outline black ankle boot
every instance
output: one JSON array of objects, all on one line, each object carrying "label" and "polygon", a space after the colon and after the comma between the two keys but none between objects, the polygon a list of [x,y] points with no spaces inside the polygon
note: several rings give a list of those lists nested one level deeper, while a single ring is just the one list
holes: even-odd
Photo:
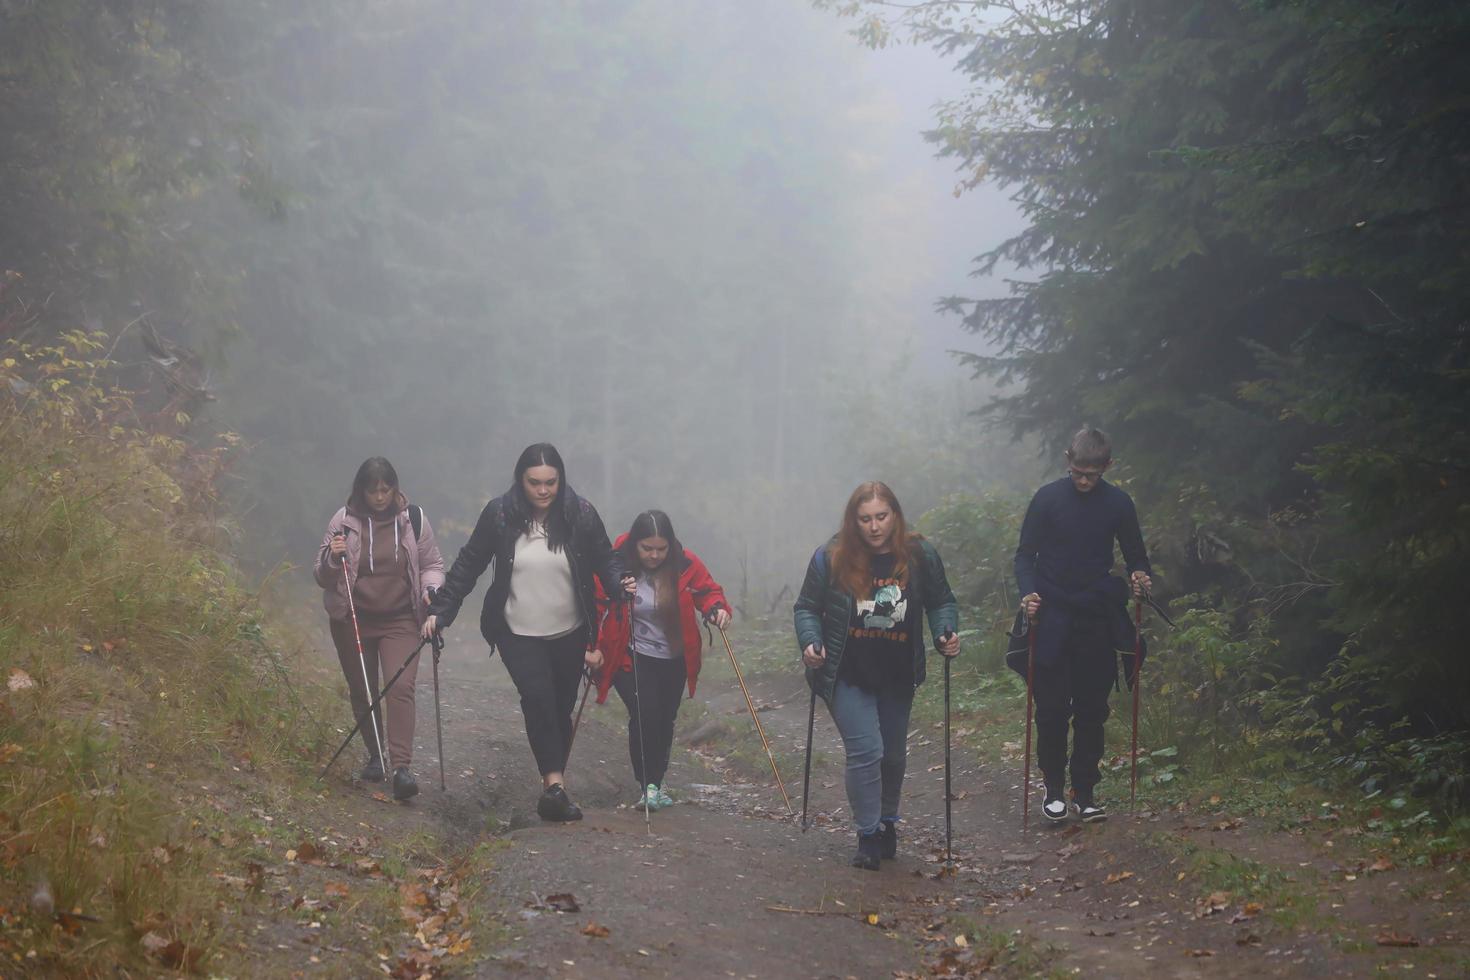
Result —
[{"label": "black ankle boot", "polygon": [[873,871],[879,870],[881,866],[881,855],[882,847],[879,831],[871,834],[858,834],[857,849],[850,862],[853,867]]},{"label": "black ankle boot", "polygon": [[538,815],[544,820],[551,822],[569,822],[582,820],[582,812],[568,797],[562,784],[555,783],[545,789],[538,800],[537,809]]},{"label": "black ankle boot", "polygon": [[885,820],[881,822],[879,834],[881,846],[881,858],[886,859],[892,859],[896,857],[897,840],[896,821]]},{"label": "black ankle boot", "polygon": [[419,787],[407,766],[395,769],[393,776],[393,795],[396,800],[406,800],[418,794]]},{"label": "black ankle boot", "polygon": [[358,780],[365,782],[381,782],[385,777],[385,773],[381,758],[371,754],[358,774]]}]

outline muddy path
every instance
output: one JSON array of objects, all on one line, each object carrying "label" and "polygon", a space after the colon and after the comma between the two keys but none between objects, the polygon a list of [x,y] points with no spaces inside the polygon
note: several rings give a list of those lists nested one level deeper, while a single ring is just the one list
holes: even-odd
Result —
[{"label": "muddy path", "polygon": [[[1283,828],[1220,808],[1127,815],[1126,784],[1109,786],[1115,816],[1107,824],[1042,826],[1034,799],[1031,828],[1021,829],[1019,757],[982,760],[958,745],[953,752],[955,873],[943,875],[943,738],[937,721],[918,722],[912,730],[899,857],[874,874],[847,866],[853,844],[841,778],[842,745],[819,703],[811,797],[812,829],[802,834],[769,777],[739,691],[729,674],[708,668],[698,691],[704,710],[687,708],[667,783],[681,803],[644,820],[626,756],[625,713],[617,699],[587,709],[568,770],[568,788],[587,818],[566,826],[542,824],[533,814],[539,783],[525,739],[515,692],[499,663],[485,659],[483,644],[452,639],[442,667],[447,792],[438,790],[430,672],[420,674],[415,768],[424,793],[407,805],[389,805],[338,775],[320,801],[342,820],[365,819],[385,833],[428,832],[459,844],[491,836],[502,842],[476,911],[497,921],[495,945],[453,969],[479,976],[633,977],[638,976],[848,977],[1000,974],[1170,977],[1367,975],[1402,968],[1423,976],[1454,976],[1465,965],[1463,872],[1459,867],[1400,870],[1370,854],[1355,855],[1332,822]],[[798,811],[808,702],[798,675],[748,677]]]}]

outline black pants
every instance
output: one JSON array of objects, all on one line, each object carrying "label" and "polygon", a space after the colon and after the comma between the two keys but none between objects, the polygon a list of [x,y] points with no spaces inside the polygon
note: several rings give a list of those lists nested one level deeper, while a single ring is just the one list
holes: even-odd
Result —
[{"label": "black pants", "polygon": [[[640,789],[650,783],[662,786],[670,758],[676,717],[685,688],[686,666],[682,656],[669,659],[651,657],[637,653],[637,695],[632,671],[618,671],[611,683],[629,711],[628,742],[633,771]],[[646,774],[640,756],[639,718],[643,721],[641,753],[647,763]]]},{"label": "black pants", "polygon": [[586,631],[584,626],[566,636],[554,639],[508,635],[502,639],[498,646],[501,657],[518,691],[527,735],[541,775],[564,770],[571,738],[572,718],[582,674],[586,645]]},{"label": "black pants", "polygon": [[1079,796],[1088,797],[1101,778],[1099,766],[1104,746],[1104,724],[1110,713],[1108,698],[1117,676],[1116,655],[1108,641],[1105,624],[1081,619],[1073,623],[1059,663],[1049,667],[1035,666],[1034,689],[1038,760],[1048,791],[1059,795],[1064,787],[1068,764],[1067,742],[1069,721],[1073,732],[1070,772],[1072,787]]}]

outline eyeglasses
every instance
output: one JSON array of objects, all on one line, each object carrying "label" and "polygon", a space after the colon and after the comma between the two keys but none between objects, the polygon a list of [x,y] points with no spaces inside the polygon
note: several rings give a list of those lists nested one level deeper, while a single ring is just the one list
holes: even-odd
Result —
[{"label": "eyeglasses", "polygon": [[1103,473],[1103,470],[1092,470],[1088,471],[1080,470],[1074,467],[1068,467],[1069,475],[1075,480],[1082,481],[1095,481],[1100,479]]}]

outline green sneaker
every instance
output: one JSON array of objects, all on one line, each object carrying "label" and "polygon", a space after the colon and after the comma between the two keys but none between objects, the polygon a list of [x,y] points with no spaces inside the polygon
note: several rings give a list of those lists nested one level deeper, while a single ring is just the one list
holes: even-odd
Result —
[{"label": "green sneaker", "polygon": [[648,784],[643,794],[637,799],[633,805],[635,809],[647,809],[652,811],[660,809],[659,790],[657,786],[653,784]]},{"label": "green sneaker", "polygon": [[660,809],[672,806],[677,802],[663,787],[659,787],[657,794],[657,805]]}]

